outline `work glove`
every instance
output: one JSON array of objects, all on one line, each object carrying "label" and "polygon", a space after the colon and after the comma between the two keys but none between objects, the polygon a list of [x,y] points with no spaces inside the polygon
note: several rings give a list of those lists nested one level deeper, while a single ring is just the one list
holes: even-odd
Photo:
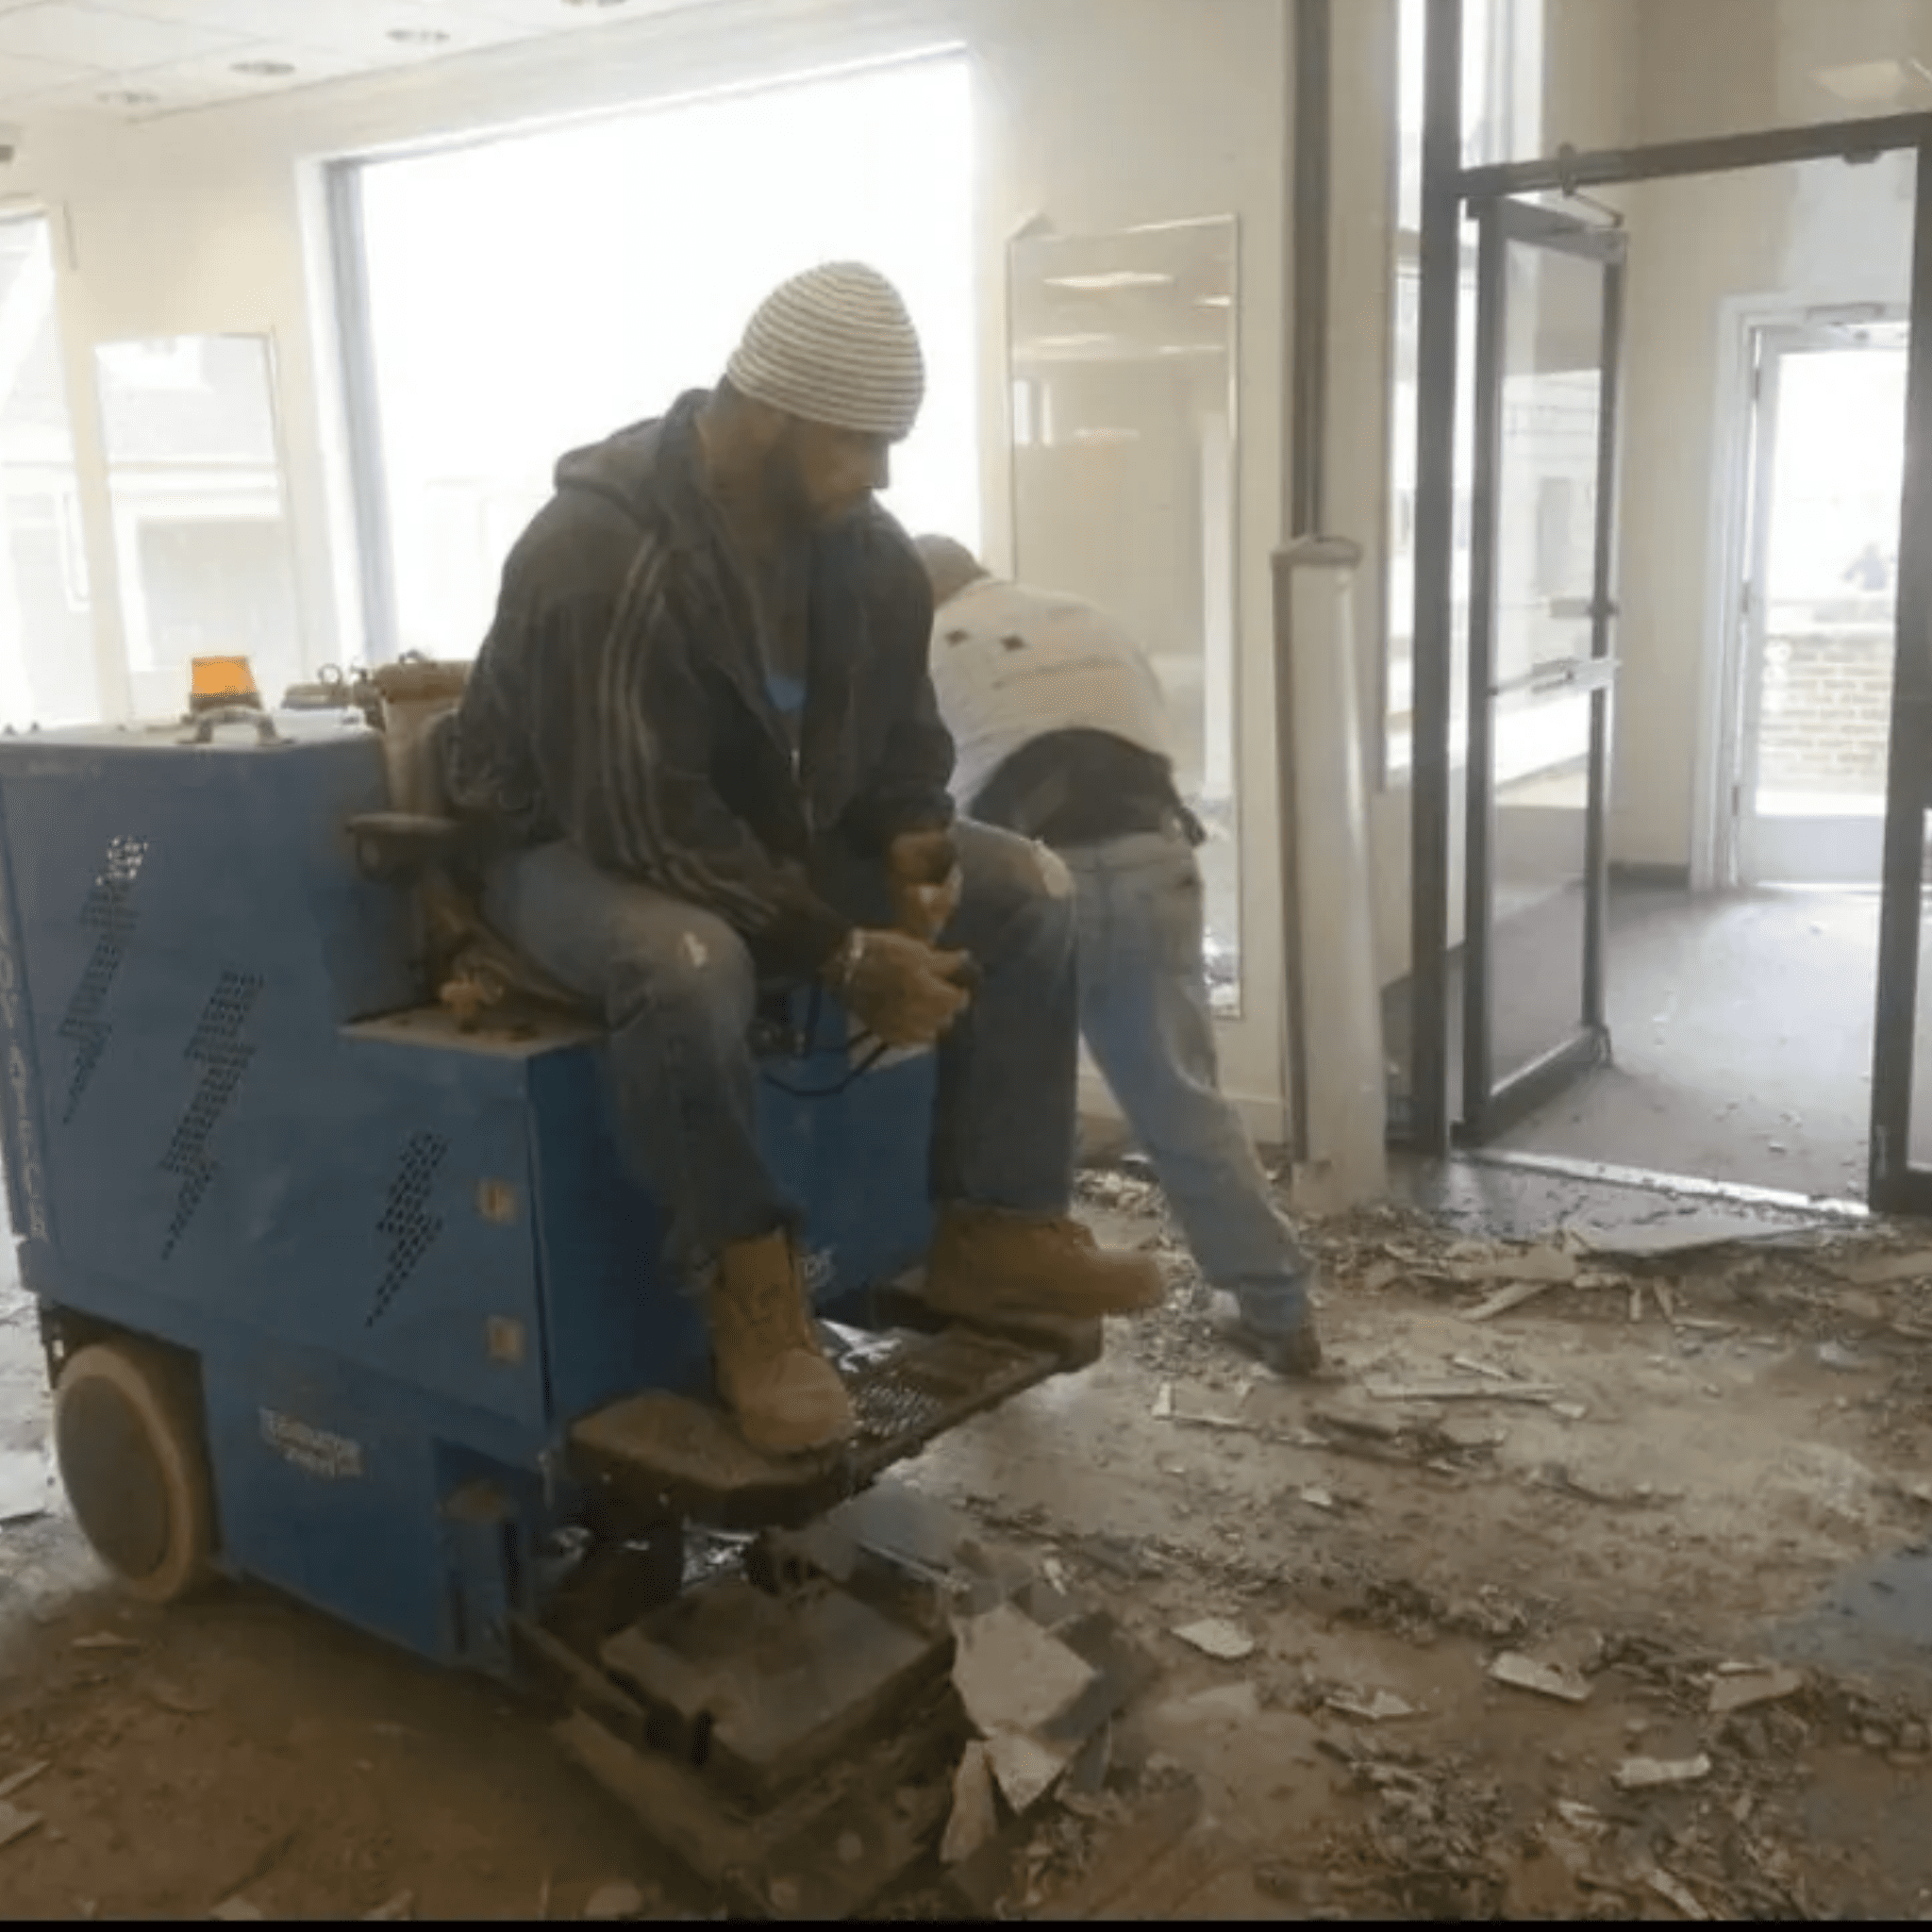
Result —
[{"label": "work glove", "polygon": [[891,841],[886,853],[895,930],[929,944],[935,943],[958,911],[963,890],[963,876],[951,832],[943,829],[905,833]]},{"label": "work glove", "polygon": [[965,952],[941,952],[899,931],[855,930],[827,967],[824,977],[857,1020],[890,1048],[932,1046],[950,1027],[970,1002],[969,985],[975,975],[974,963]]}]

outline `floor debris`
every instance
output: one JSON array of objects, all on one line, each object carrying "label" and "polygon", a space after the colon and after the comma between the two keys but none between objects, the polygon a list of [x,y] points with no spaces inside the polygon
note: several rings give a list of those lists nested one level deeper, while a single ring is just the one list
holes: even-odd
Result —
[{"label": "floor debris", "polygon": [[1581,1230],[1582,1238],[1592,1252],[1621,1259],[1641,1259],[1683,1256],[1735,1244],[1758,1244],[1789,1239],[1794,1234],[1833,1224],[1822,1219],[1798,1222],[1770,1222],[1758,1215],[1718,1209],[1674,1213],[1662,1219],[1628,1224],[1613,1231]]},{"label": "floor debris", "polygon": [[1024,1816],[1042,1798],[1070,1765],[1074,1751],[1070,1745],[1050,1746],[1029,1732],[999,1728],[986,1740],[986,1760],[1001,1795],[1015,1813]]},{"label": "floor debris", "polygon": [[1826,1259],[1823,1265],[1834,1277],[1856,1286],[1866,1288],[1928,1281],[1932,1281],[1932,1250],[1916,1249],[1904,1252],[1880,1252],[1840,1259]]},{"label": "floor debris", "polygon": [[642,1913],[646,1902],[641,1889],[630,1881],[616,1881],[601,1886],[587,1902],[582,1914],[583,1920],[596,1922],[616,1922],[635,1918]]},{"label": "floor debris", "polygon": [[52,1768],[52,1760],[39,1760],[28,1765],[0,1780],[0,1800],[7,1800]]},{"label": "floor debris", "polygon": [[0,1849],[4,1849],[27,1836],[43,1823],[42,1817],[0,1801]]},{"label": "floor debris", "polygon": [[[1308,1246],[1328,1278],[1341,1387],[1257,1383],[1210,1333],[1205,1290],[1169,1240],[1167,1306],[1113,1335],[1101,1371],[951,1444],[915,1472],[985,1533],[987,1564],[941,1561],[981,1589],[955,1610],[989,1614],[1001,1601],[1093,1668],[1092,1685],[1040,1734],[1008,1732],[1006,1773],[1025,1814],[1002,1796],[990,1738],[923,1773],[919,1827],[936,1853],[982,1801],[970,1856],[928,1864],[917,1882],[950,1899],[962,1871],[995,1854],[977,1903],[882,1917],[1225,1917],[1287,1906],[1301,1918],[1795,1918],[1910,1913],[1932,1865],[1916,1848],[1912,1802],[1932,1759],[1928,1705],[1907,1687],[1852,1697],[1853,1660],[1814,1648],[1813,1591],[1900,1585],[1891,1611],[1908,1647],[1932,1583],[1897,1546],[1932,1524],[1932,1298],[1903,1281],[1851,1288],[1811,1249],[1729,1245],[1614,1267],[1588,1257],[1561,1287],[1516,1279],[1507,1257],[1547,1239],[1517,1221],[1508,1249],[1486,1237],[1516,1178],[1492,1173],[1491,1206],[1460,1224],[1485,1236],[1451,1251],[1448,1225],[1392,1211],[1308,1223]],[[44,1915],[75,1912],[83,1878],[107,1918],[235,1897],[275,1915],[354,1917],[405,1879],[452,1917],[529,1906],[575,1918],[599,1873],[658,1874],[638,1848],[583,1825],[575,1791],[552,1792],[508,1725],[452,1696],[258,1606],[225,1601],[167,1623],[142,1611],[102,1632],[92,1571],[52,1591],[20,1574],[71,1531],[62,1524],[0,1538],[0,1594],[20,1607],[0,1631],[45,1680],[0,1710],[0,1773],[47,1759],[47,1834],[0,1856],[0,1896]],[[1090,1588],[1175,1678],[1165,1697],[1093,1721],[1107,1678],[1066,1600]],[[1240,1853],[1215,1845],[1207,1821],[1158,1824],[1150,1743],[1186,1761]],[[1507,1690],[1484,1674],[1500,1651],[1589,1686],[1588,1704]],[[307,1851],[266,1883],[243,1869],[274,1819],[314,1820]],[[145,1685],[158,1670],[220,1701],[193,1722],[158,1717]],[[95,1866],[43,1849],[57,1818],[79,1838],[128,1846]],[[1170,1636],[1195,1620],[1231,1624],[1242,1644],[1195,1656]],[[841,1870],[862,1824],[841,1811],[811,1857]],[[705,1916],[667,1870],[645,1916]],[[1698,1768],[1708,1773],[1612,1784],[1626,1757]],[[1375,1400],[1362,1384],[1453,1384],[1437,1402]],[[1501,1292],[1534,1288],[1513,1319],[1469,1320]],[[1827,1374],[1821,1343],[1865,1357],[1867,1377]],[[1624,1325],[1636,1280],[1661,1324]],[[1502,1407],[1524,1384],[1565,1398]],[[1804,1688],[1775,1696],[1789,1657]],[[808,1911],[808,1886],[771,1903]]]},{"label": "floor debris", "polygon": [[999,1823],[991,1772],[985,1742],[975,1740],[967,1744],[954,1776],[952,1807],[941,1843],[941,1858],[947,1866],[956,1865],[976,1854],[998,1831]]},{"label": "floor debris", "polygon": [[237,1895],[226,1899],[213,1908],[208,1916],[218,1921],[244,1923],[261,1921],[266,1917],[261,1909],[244,1897]]},{"label": "floor debris", "polygon": [[1674,1907],[1686,1918],[1694,1922],[1707,1922],[1711,1915],[1684,1885],[1660,1868],[1654,1868],[1644,1874],[1644,1881],[1651,1890]]},{"label": "floor debris", "polygon": [[[398,1922],[413,1918],[414,1892],[406,1889],[363,1915],[364,1922]],[[641,1908],[642,1899],[640,1893],[639,1904]],[[625,1912],[616,1916],[630,1916]]]},{"label": "floor debris", "polygon": [[1172,1634],[1182,1641],[1210,1657],[1224,1661],[1239,1661],[1252,1655],[1256,1647],[1254,1640],[1236,1624],[1221,1618],[1208,1618],[1174,1629]]},{"label": "floor debris", "polygon": [[1420,1709],[1393,1692],[1378,1690],[1366,1699],[1357,1694],[1346,1692],[1331,1695],[1325,1700],[1326,1707],[1341,1714],[1372,1723],[1379,1723],[1421,1715]]},{"label": "floor debris", "polygon": [[1474,1307],[1465,1311],[1465,1319],[1473,1323],[1485,1323],[1511,1310],[1522,1307],[1557,1284],[1552,1281],[1532,1280],[1514,1284],[1498,1291]]},{"label": "floor debris", "polygon": [[1574,1670],[1561,1664],[1540,1662],[1521,1653],[1506,1652],[1496,1657],[1486,1673],[1493,1681],[1574,1705],[1588,1701],[1592,1691],[1590,1682]]},{"label": "floor debris", "polygon": [[1451,1358],[1451,1366],[1493,1381],[1509,1383],[1517,1379],[1510,1371],[1498,1365],[1457,1354]]},{"label": "floor debris", "polygon": [[47,1514],[53,1501],[53,1476],[47,1457],[42,1450],[21,1451],[0,1451],[0,1526],[35,1520]]},{"label": "floor debris", "polygon": [[1722,1675],[1712,1686],[1708,1707],[1712,1715],[1722,1715],[1789,1698],[1803,1689],[1806,1681],[1802,1673],[1792,1669],[1783,1668],[1742,1674]]},{"label": "floor debris", "polygon": [[1620,1790],[1634,1791],[1670,1788],[1702,1781],[1709,1775],[1713,1767],[1709,1756],[1700,1754],[1689,1759],[1665,1760],[1645,1757],[1624,1758],[1614,1774],[1614,1781]]},{"label": "floor debris", "polygon": [[1094,1668],[1010,1604],[1003,1604],[982,1616],[954,1620],[958,1646],[952,1674],[969,1718],[982,1736],[990,1739],[998,1733],[1039,1731],[1064,1711],[1095,1681]]},{"label": "floor debris", "polygon": [[184,1716],[197,1716],[208,1714],[215,1708],[214,1701],[171,1682],[156,1681],[146,1687],[146,1696],[158,1707],[173,1714]]},{"label": "floor debris", "polygon": [[1392,1384],[1365,1382],[1365,1392],[1375,1400],[1399,1402],[1496,1401],[1547,1405],[1560,1398],[1564,1391],[1556,1385],[1526,1384],[1473,1386],[1466,1384]]}]

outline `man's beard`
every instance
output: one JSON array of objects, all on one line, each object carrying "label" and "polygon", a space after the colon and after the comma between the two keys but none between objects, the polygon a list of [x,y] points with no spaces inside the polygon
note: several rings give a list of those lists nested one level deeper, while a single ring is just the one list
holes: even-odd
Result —
[{"label": "man's beard", "polygon": [[829,508],[815,504],[805,483],[795,447],[788,431],[766,451],[761,466],[760,482],[769,517],[776,526],[799,534],[833,528],[851,520],[865,500],[860,496]]}]

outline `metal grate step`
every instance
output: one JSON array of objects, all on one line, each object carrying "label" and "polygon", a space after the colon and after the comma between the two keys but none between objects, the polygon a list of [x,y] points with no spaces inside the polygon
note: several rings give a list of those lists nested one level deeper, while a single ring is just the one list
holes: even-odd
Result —
[{"label": "metal grate step", "polygon": [[656,1391],[610,1406],[579,1422],[569,1434],[573,1463],[585,1479],[628,1500],[647,1500],[670,1514],[726,1528],[751,1529],[801,1524],[854,1492],[892,1463],[917,1453],[941,1433],[1067,1367],[1065,1347],[954,1326],[930,1335],[897,1336],[887,1348],[873,1337],[842,1370],[859,1426],[854,1441],[819,1456],[784,1458],[765,1456],[746,1443],[722,1407],[689,1396]]}]

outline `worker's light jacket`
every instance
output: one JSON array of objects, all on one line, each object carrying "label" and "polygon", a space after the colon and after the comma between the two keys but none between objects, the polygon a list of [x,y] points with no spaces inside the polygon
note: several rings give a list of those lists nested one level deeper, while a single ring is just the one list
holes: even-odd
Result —
[{"label": "worker's light jacket", "polygon": [[809,607],[808,681],[795,772],[786,732],[767,691],[753,600],[702,483],[694,417],[706,394],[691,391],[664,418],[633,426],[558,462],[555,494],[520,538],[506,561],[496,611],[450,735],[445,777],[457,810],[495,820],[525,841],[570,840],[599,866],[714,909],[742,934],[766,970],[812,972],[834,951],[850,926],[809,886],[808,859],[817,835],[835,829],[862,853],[879,852],[897,832],[949,824],[953,744],[938,716],[927,669],[932,597],[920,558],[899,525],[879,508],[815,539]]}]

